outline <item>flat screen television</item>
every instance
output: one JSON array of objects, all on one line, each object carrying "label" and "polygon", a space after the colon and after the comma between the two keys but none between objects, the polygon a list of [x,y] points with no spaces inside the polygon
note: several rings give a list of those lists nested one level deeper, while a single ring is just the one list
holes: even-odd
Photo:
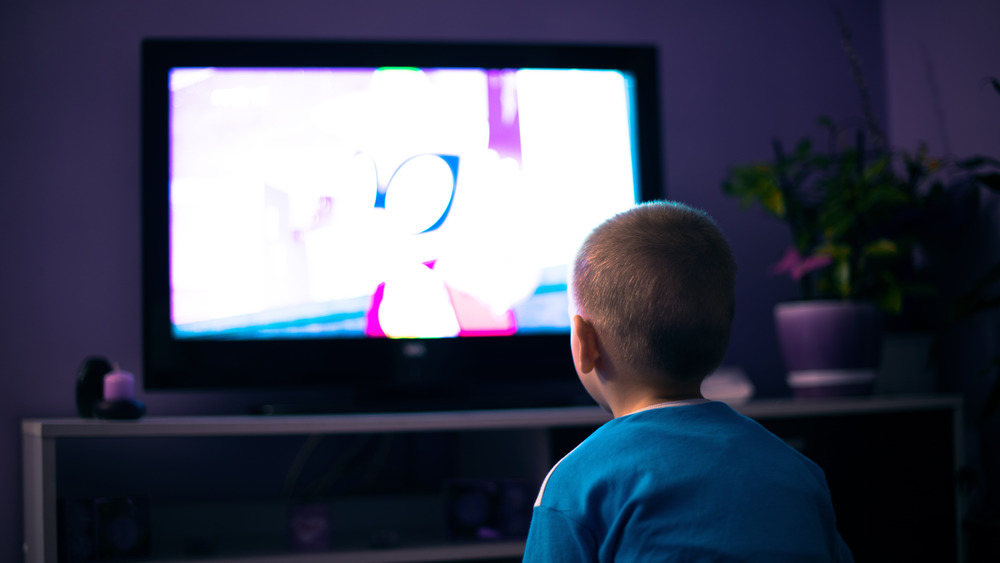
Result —
[{"label": "flat screen television", "polygon": [[641,201],[663,197],[656,50],[649,46],[268,40],[202,40],[155,38],[142,42],[143,378],[145,389],[311,389],[310,395],[342,411],[366,411],[551,406],[589,402],[575,377],[568,346],[567,271],[579,243],[602,220]]}]

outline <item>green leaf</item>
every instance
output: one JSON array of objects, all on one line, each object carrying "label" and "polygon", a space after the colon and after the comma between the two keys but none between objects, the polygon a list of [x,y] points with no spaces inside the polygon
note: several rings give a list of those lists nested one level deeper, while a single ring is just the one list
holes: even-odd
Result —
[{"label": "green leaf", "polygon": [[827,254],[837,262],[846,262],[849,258],[851,254],[851,249],[849,245],[840,244],[826,243],[817,248],[813,254],[818,255]]},{"label": "green leaf", "polygon": [[785,216],[787,211],[783,194],[775,185],[772,190],[770,189],[765,193],[761,195],[761,204],[772,213],[780,218]]},{"label": "green leaf", "polygon": [[865,246],[862,251],[863,256],[883,257],[896,256],[899,252],[898,246],[894,241],[883,238],[875,241]]},{"label": "green leaf", "polygon": [[889,160],[885,157],[874,160],[873,162],[866,166],[863,172],[863,178],[867,181],[872,181],[882,175],[885,171]]},{"label": "green leaf", "polygon": [[831,131],[835,130],[835,126],[833,120],[828,116],[823,115],[817,118],[817,124],[821,127],[825,128]]},{"label": "green leaf", "polygon": [[812,149],[812,141],[808,138],[802,138],[797,144],[792,154],[791,158],[796,161],[808,162],[811,157]]},{"label": "green leaf", "polygon": [[850,297],[852,288],[851,279],[851,267],[848,261],[846,260],[838,260],[835,265],[834,276],[835,276],[836,290],[839,296],[845,298]]},{"label": "green leaf", "polygon": [[897,286],[891,286],[882,294],[878,300],[878,303],[881,309],[892,314],[898,314],[902,311],[903,305],[903,291]]}]

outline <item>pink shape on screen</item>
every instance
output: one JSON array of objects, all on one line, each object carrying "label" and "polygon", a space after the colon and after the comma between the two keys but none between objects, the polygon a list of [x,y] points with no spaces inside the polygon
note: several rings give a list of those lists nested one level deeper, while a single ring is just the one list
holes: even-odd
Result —
[{"label": "pink shape on screen", "polygon": [[379,284],[372,297],[371,305],[366,314],[366,324],[365,335],[368,337],[385,337],[386,335],[382,329],[379,321],[378,314],[379,308],[384,296],[385,282]]},{"label": "pink shape on screen", "polygon": [[500,314],[496,314],[474,296],[448,287],[449,293],[454,310],[460,326],[459,336],[506,336],[513,335],[517,331],[516,319],[513,311],[508,310]]},{"label": "pink shape on screen", "polygon": [[519,123],[519,113],[517,104],[515,76],[517,71],[511,70],[489,70],[487,74],[488,82],[488,111],[489,133],[488,148],[494,150],[502,158],[511,158],[521,163],[521,149]]}]

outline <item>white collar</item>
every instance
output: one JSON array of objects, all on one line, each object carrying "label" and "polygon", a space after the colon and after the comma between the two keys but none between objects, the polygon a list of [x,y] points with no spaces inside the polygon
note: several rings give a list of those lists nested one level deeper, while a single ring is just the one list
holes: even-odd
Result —
[{"label": "white collar", "polygon": [[683,406],[699,404],[710,402],[710,399],[701,398],[696,399],[678,400],[667,401],[648,406],[628,414],[634,414],[640,412],[656,409],[680,406]]}]

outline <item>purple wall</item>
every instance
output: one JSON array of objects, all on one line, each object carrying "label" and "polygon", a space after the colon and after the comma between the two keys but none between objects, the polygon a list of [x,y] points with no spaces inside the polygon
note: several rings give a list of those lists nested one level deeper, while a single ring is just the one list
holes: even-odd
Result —
[{"label": "purple wall", "polygon": [[[701,2],[562,0],[510,0],[493,4],[460,0],[333,2],[326,0],[269,0],[44,2],[6,0],[0,4],[0,106],[4,122],[0,129],[0,291],[0,356],[6,365],[0,396],[0,498],[0,561],[20,558],[21,519],[19,422],[23,417],[72,416],[75,371],[85,355],[102,354],[137,372],[140,364],[139,127],[139,40],[146,36],[280,37],[509,40],[654,43],[660,46],[665,168],[669,196],[709,210],[731,237],[740,266],[739,305],[729,363],[743,366],[766,396],[785,393],[770,313],[774,302],[796,296],[792,283],[768,277],[766,269],[788,242],[784,227],[756,211],[745,213],[721,194],[720,182],[730,164],[768,156],[771,137],[791,139],[810,132],[819,113],[841,118],[860,115],[860,104],[841,49],[828,2],[712,0]],[[855,36],[880,116],[884,116],[883,24],[880,4],[861,0],[838,1]],[[157,394],[141,396],[155,415],[236,411],[246,404],[217,394]]]}]

